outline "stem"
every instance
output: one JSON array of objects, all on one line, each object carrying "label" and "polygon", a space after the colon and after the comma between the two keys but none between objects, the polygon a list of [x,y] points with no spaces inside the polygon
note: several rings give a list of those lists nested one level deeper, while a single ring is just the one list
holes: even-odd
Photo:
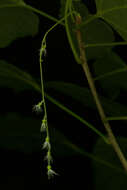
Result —
[{"label": "stem", "polygon": [[110,120],[114,121],[112,120],[127,120],[127,116],[121,116],[119,117],[109,117],[105,118],[109,121]]},{"label": "stem", "polygon": [[125,41],[121,42],[117,42],[105,43],[101,43],[87,44],[86,43],[85,48],[92,47],[106,47],[109,46],[107,47],[112,46],[116,46],[123,45],[127,45],[127,41],[123,42]]},{"label": "stem", "polygon": [[[99,113],[100,117],[105,128],[109,137],[110,142],[116,153],[120,160],[122,165],[126,172],[127,172],[127,161],[124,156],[118,144],[112,131],[109,123],[106,118],[106,116],[104,112],[103,108],[99,99],[93,79],[88,66],[86,58],[84,45],[83,43],[81,31],[78,28],[76,31],[76,35],[79,47],[80,53],[81,64],[84,72],[87,78],[88,82],[90,88],[94,99]],[[77,15],[76,18],[76,25],[80,25],[82,21],[80,15]]]}]

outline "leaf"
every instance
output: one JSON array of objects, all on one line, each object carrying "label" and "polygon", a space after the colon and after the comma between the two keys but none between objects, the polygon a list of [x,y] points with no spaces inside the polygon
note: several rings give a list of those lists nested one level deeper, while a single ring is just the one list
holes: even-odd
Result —
[{"label": "leaf", "polygon": [[[110,169],[115,172],[116,172],[121,175],[125,175],[124,169],[119,166],[113,163],[113,161],[111,164],[110,160],[107,161],[104,156],[101,159],[100,155],[97,155],[86,152],[84,149],[79,147],[73,143],[67,138],[59,131],[54,128],[52,128],[50,129],[50,133],[51,139],[52,149],[54,156],[60,157],[64,157],[77,155],[81,155],[89,158],[92,159],[93,163],[100,165],[100,167],[106,167]],[[106,144],[103,140],[103,144],[105,145]],[[126,149],[125,150],[126,152]],[[127,178],[127,175],[126,176]]]},{"label": "leaf", "polygon": [[[127,90],[127,84],[126,86],[127,76],[127,67],[126,65],[118,55],[113,52],[111,52],[106,55],[102,60],[102,58],[97,60],[93,65],[94,70],[95,74],[99,80],[98,81],[98,82],[101,86],[103,89],[104,93],[108,95],[111,99],[114,95],[118,94],[116,95],[118,96],[121,88]],[[108,76],[103,78],[103,77],[99,79],[99,76],[103,76],[104,75],[106,76],[107,73],[114,72],[114,71],[123,69],[126,68],[125,72],[121,72],[111,75]]]},{"label": "leaf", "polygon": [[[12,88],[18,91],[31,88],[34,90],[35,90],[40,93],[41,93],[41,91],[40,87],[32,77],[31,75],[23,71],[12,65],[7,63],[4,61],[0,61],[0,86],[6,86],[10,88]],[[69,83],[59,82],[54,82],[47,82],[45,86],[47,88],[46,91],[51,88],[52,88],[66,95],[71,96],[73,100],[77,100],[78,101],[85,106],[86,106],[92,109],[96,110],[96,106],[90,91],[87,88],[81,87],[77,85]],[[126,115],[127,111],[127,107],[118,103],[111,101],[105,98],[100,96],[101,101],[105,110],[108,115],[115,116],[121,116]],[[48,100],[48,94],[46,95],[45,93],[45,95]],[[50,99],[49,100],[53,103]]]},{"label": "leaf", "polygon": [[[13,113],[8,113],[8,115],[0,117],[0,147],[3,148],[17,150],[22,152],[26,152],[31,153],[34,151],[41,151],[42,146],[45,138],[45,134],[42,135],[42,139],[40,139],[40,131],[41,121],[38,120],[34,118],[28,117],[24,117],[20,115],[17,113],[11,112]],[[53,154],[57,157],[65,157],[80,154],[84,154],[84,151],[72,143],[60,132],[54,128],[49,124],[50,137],[52,146],[52,150]]]},{"label": "leaf", "polygon": [[[99,165],[101,167],[103,167],[113,171],[113,172],[118,174],[119,175],[125,176],[125,171],[124,173],[123,167],[122,169],[120,165],[114,164],[114,162],[110,162],[110,160],[105,159],[104,155],[103,158],[99,155],[93,154],[87,152],[82,148],[79,147],[73,143],[67,138],[59,131],[54,128],[51,128],[50,131],[51,140],[52,148],[53,155],[57,157],[66,157],[70,156],[81,155],[87,157],[91,159],[93,163]],[[104,145],[106,144],[103,140]],[[125,150],[126,152],[126,149]],[[127,175],[126,176],[127,178]]]},{"label": "leaf", "polygon": [[[84,3],[81,2],[81,0],[76,0],[78,1],[74,0],[76,1],[73,0],[73,8],[78,12],[80,9],[80,13],[84,18],[88,17],[89,13],[87,8]],[[66,1],[64,0],[60,0],[60,3],[61,7],[60,5],[59,16],[61,18],[63,18],[65,13],[65,7]]]},{"label": "leaf", "polygon": [[79,147],[74,144],[63,135],[65,134],[63,134],[59,131],[54,128],[50,128],[50,132],[52,148],[53,155],[57,157],[64,157],[78,155],[80,154],[83,155],[85,151]]},{"label": "leaf", "polygon": [[16,113],[9,113],[7,114],[9,115],[0,117],[0,147],[3,148],[15,150],[23,152],[33,153],[31,152],[35,151],[39,151],[40,145],[40,126],[40,122],[35,119],[28,118],[23,117],[20,115]]},{"label": "leaf", "polygon": [[[41,148],[44,141],[45,135],[45,133],[40,141],[40,129],[41,123],[39,120],[29,117],[26,118],[22,116],[17,113],[7,113],[9,114],[3,117],[0,117],[0,147],[3,148],[16,150],[24,152],[32,153],[34,151],[41,151]],[[49,125],[51,140],[52,148],[53,152],[56,157],[63,156],[69,156],[74,155],[78,153],[81,153],[79,148],[68,141],[65,136],[55,129],[50,127],[52,126],[50,125]]]},{"label": "leaf", "polygon": [[8,62],[6,62],[2,60],[0,60],[0,86],[5,86],[11,88],[12,88],[17,91],[23,90],[25,89],[32,88],[32,90],[34,86],[34,88],[39,90],[39,87],[35,81],[31,76],[31,75],[21,70],[15,66],[7,63]]},{"label": "leaf", "polygon": [[[85,21],[86,23],[85,25],[80,28],[84,44],[85,45],[87,46],[89,44],[100,44],[113,42],[115,40],[114,38],[114,34],[111,28],[101,20],[96,18],[97,19],[93,19],[90,23],[89,20],[94,17],[91,15],[85,5],[81,3],[80,5],[79,2],[75,2],[74,5],[75,10],[81,15],[82,19],[82,21]],[[86,56],[88,60],[91,59],[96,59],[99,57],[104,57],[102,56],[112,48],[113,47],[98,47],[100,46],[96,47],[86,48]],[[70,17],[69,19],[68,17],[68,24],[70,35],[76,51],[80,57],[80,55],[78,45],[76,37],[76,32],[75,24]]]},{"label": "leaf", "polygon": [[[0,117],[0,148],[1,148],[18,151],[26,153],[30,153],[44,151],[40,148],[42,148],[44,142],[45,136],[45,134],[43,134],[41,140],[40,137],[40,128],[41,124],[40,121],[34,118],[28,117],[24,117],[14,112],[10,112],[12,113],[8,113],[8,115]],[[111,164],[102,159],[100,159],[96,157],[92,154],[86,152],[86,151],[74,144],[68,139],[59,131],[49,124],[50,139],[51,141],[53,157],[67,157],[77,155],[87,156],[87,157],[92,159],[98,163],[100,163],[103,165],[105,165],[110,168],[110,167],[116,169],[114,170],[122,171],[118,168],[114,168],[114,164]]]},{"label": "leaf", "polygon": [[112,29],[106,24],[101,20],[97,19],[94,20],[86,25],[87,26],[82,27],[81,31],[82,31],[83,40],[85,45],[87,46],[87,44],[102,44],[102,46],[98,47],[91,47],[86,48],[86,53],[87,59],[99,59],[97,58],[102,57],[108,52],[109,52],[112,47],[105,47],[104,48],[103,43],[110,43],[114,41],[114,35]]},{"label": "leaf", "polygon": [[97,14],[98,16],[102,18],[112,26],[126,41],[127,39],[127,26],[126,22],[127,14],[127,0],[116,0],[118,1],[110,0],[96,0]]},{"label": "leaf", "polygon": [[20,4],[18,5],[22,4],[25,4],[23,0],[1,0],[0,3],[0,7],[7,5]]},{"label": "leaf", "polygon": [[[42,147],[43,141],[44,143],[45,133],[42,137],[42,139],[40,139],[40,131],[41,121],[38,120],[30,117],[25,118],[17,113],[12,112],[7,115],[3,117],[0,117],[0,147],[3,148],[15,150],[27,153],[31,153],[35,151],[39,151],[40,152]],[[76,155],[83,152],[75,145],[74,145],[69,141],[66,138],[63,134],[54,128],[53,129],[49,123],[50,134],[52,147],[53,154],[57,157],[65,157],[69,156]]]},{"label": "leaf", "polygon": [[0,24],[1,28],[0,33],[0,48],[3,48],[7,46],[14,40],[18,38],[19,38],[31,35],[32,36],[36,35],[38,31],[39,20],[37,16],[32,12],[29,10],[25,8],[25,3],[21,0],[1,0],[0,5]]},{"label": "leaf", "polygon": [[[83,105],[92,109],[96,110],[96,106],[93,98],[90,91],[87,88],[76,85],[71,83],[59,82],[54,81],[52,82],[47,82],[45,88],[46,86],[47,90],[49,89],[54,89],[58,92],[64,93],[63,94],[71,97],[72,99],[72,100],[80,102]],[[105,111],[107,114],[108,115],[117,116],[121,116],[126,115],[127,111],[127,106],[123,105],[120,104],[112,101],[104,97],[100,96],[99,96]]]},{"label": "leaf", "polygon": [[[121,188],[126,189],[127,185],[127,175],[123,173],[118,172],[115,170],[104,165],[100,165],[100,164],[94,161],[92,161],[94,180],[95,190],[107,190],[111,189],[120,190]],[[108,163],[110,162],[112,164],[117,166],[118,167],[123,169],[119,160],[111,145],[109,145],[105,143],[99,138],[94,148],[93,154],[99,158],[108,162]],[[126,158],[127,156],[127,139],[122,137],[118,137],[117,140],[125,156]]]}]

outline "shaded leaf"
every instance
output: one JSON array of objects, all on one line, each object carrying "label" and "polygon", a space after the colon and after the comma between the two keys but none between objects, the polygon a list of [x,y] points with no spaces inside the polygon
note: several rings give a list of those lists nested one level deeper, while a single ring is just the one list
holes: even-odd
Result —
[{"label": "shaded leaf", "polygon": [[14,1],[6,0],[2,0],[0,3],[0,24],[1,28],[0,33],[0,48],[3,48],[7,46],[14,40],[17,38],[19,38],[31,35],[32,36],[36,35],[38,31],[39,20],[38,18],[34,13],[29,10],[25,8],[25,2],[24,4],[22,0],[12,0]]},{"label": "shaded leaf", "polygon": [[71,156],[79,154],[82,154],[83,156],[84,150],[80,149],[80,147],[79,147],[74,144],[69,140],[59,131],[54,128],[51,128],[50,131],[51,141],[52,147],[52,151],[54,155],[54,156],[59,157],[64,157]]},{"label": "shaded leaf", "polygon": [[[121,188],[121,187],[126,189],[127,185],[127,175],[123,173],[120,173],[113,169],[105,166],[106,165],[101,165],[94,161],[92,161],[94,176],[94,180],[95,190],[102,190],[100,189],[107,190],[111,189],[120,190]],[[94,148],[93,154],[99,158],[106,161],[111,163],[112,164],[117,166],[118,167],[123,169],[119,160],[111,145],[109,145],[105,143],[99,138]],[[117,140],[118,141],[123,152],[126,158],[127,156],[127,139],[122,137],[118,137]]]},{"label": "shaded leaf", "polygon": [[[76,11],[79,12],[82,17],[82,21],[87,23],[86,25],[82,26],[80,30],[82,35],[82,40],[83,38],[84,45],[93,44],[93,45],[98,43],[100,44],[113,42],[114,40],[114,34],[111,28],[101,20],[96,18],[97,19],[93,19],[90,23],[88,20],[92,18],[93,16],[88,11],[88,10],[84,4],[83,5],[83,6],[75,6]],[[104,57],[102,56],[112,48],[113,47],[98,47],[100,46],[96,47],[86,48],[86,55],[87,59],[95,59],[99,57]],[[75,47],[76,51],[79,55],[79,51],[75,30],[76,32],[75,26],[75,22],[74,24],[71,18],[68,19],[69,23],[69,30],[71,34],[71,37]],[[78,1],[77,4],[78,5]],[[88,23],[86,22],[88,21]]]},{"label": "shaded leaf", "polygon": [[[96,106],[93,98],[91,92],[87,88],[76,85],[71,83],[59,82],[54,81],[52,82],[47,82],[46,84],[47,90],[50,89],[54,89],[58,92],[60,92],[72,98],[72,100],[80,102],[81,104],[90,108],[96,110]],[[127,106],[123,105],[120,104],[112,101],[104,97],[100,96],[99,96],[105,111],[107,114],[108,115],[117,116],[121,116],[126,115],[127,111]]]},{"label": "shaded leaf", "polygon": [[7,63],[8,62],[6,62],[2,60],[0,60],[0,86],[5,86],[11,88],[12,88],[17,91],[18,91],[26,89],[35,87],[33,88],[38,89],[39,89],[39,87],[36,83],[35,81],[31,76],[31,75],[21,70],[15,66]]},{"label": "shaded leaf", "polygon": [[[73,143],[68,139],[60,132],[57,130],[53,128],[50,129],[50,134],[51,138],[52,148],[54,156],[60,157],[64,157],[77,155],[81,155],[89,158],[93,160],[93,163],[98,163],[96,164],[101,166],[99,167],[106,167],[108,170],[108,168],[113,171],[119,175],[120,172],[120,175],[127,177],[127,176],[124,171],[122,167],[118,165],[113,163],[114,162],[109,162],[111,161],[104,158],[106,157],[101,158],[100,155],[92,154],[87,152],[82,148],[79,147]],[[107,144],[104,142],[103,140],[103,144]],[[126,149],[125,150],[126,152]]]},{"label": "shaded leaf", "polygon": [[[84,17],[82,18],[87,18],[89,14],[88,10],[84,3],[81,2],[81,0],[76,0],[78,1],[74,0],[76,1],[72,0],[74,1],[71,3],[73,3],[73,7],[77,12],[80,11],[80,14]],[[60,0],[60,4],[61,4],[59,12],[59,17],[62,18],[64,17],[65,11],[65,7],[66,1],[64,0]]]},{"label": "shaded leaf", "polygon": [[0,7],[7,5],[21,4],[25,4],[23,0],[1,0],[0,3]]},{"label": "shaded leaf", "polygon": [[[3,148],[16,150],[24,152],[42,151],[41,150],[45,137],[45,133],[43,133],[42,138],[41,140],[40,135],[40,131],[41,121],[38,120],[34,118],[28,117],[24,117],[18,114],[19,113],[11,113],[7,113],[9,114],[3,117],[0,117],[0,147]],[[54,128],[49,124],[50,135],[51,139],[52,149],[53,154],[57,157],[63,157],[75,155],[79,154],[83,154],[84,151],[72,143],[60,132]]]},{"label": "shaded leaf", "polygon": [[[41,93],[41,91],[40,87],[32,77],[30,74],[26,73],[23,71],[14,66],[9,64],[4,61],[1,61],[0,64],[0,86],[6,86],[10,88],[12,88],[18,91],[30,88],[37,91],[37,92]],[[92,109],[96,110],[96,106],[90,91],[87,88],[81,87],[77,85],[69,83],[59,82],[54,82],[47,82],[45,86],[46,87],[46,91],[51,88],[55,89],[55,90],[59,91],[68,96],[71,96],[73,100],[77,100],[78,101],[85,106],[86,106]],[[105,110],[109,117],[110,116],[121,116],[126,115],[127,111],[127,107],[118,103],[111,101],[105,98],[100,96],[101,101]],[[48,96],[45,94],[47,98],[48,100]]]},{"label": "shaded leaf", "polygon": [[[0,148],[5,149],[18,151],[26,153],[30,153],[38,151],[39,152],[44,150],[41,149],[44,142],[45,137],[44,133],[41,139],[40,136],[40,125],[41,125],[40,121],[34,118],[28,117],[24,117],[16,113],[7,113],[9,114],[3,117],[0,117]],[[74,144],[69,140],[59,131],[54,128],[49,123],[49,128],[52,150],[53,157],[65,157],[77,155],[87,156],[89,158],[100,164],[102,165],[100,166],[106,165],[107,168],[113,168],[115,172],[116,171],[123,173],[124,172],[120,169],[114,166],[114,163],[110,163],[110,161],[107,162],[106,159],[100,159],[100,157],[98,157],[90,153],[87,153],[86,151]]]},{"label": "shaded leaf", "polygon": [[20,115],[16,113],[10,113],[6,116],[4,116],[0,117],[0,147],[2,148],[11,149],[19,151],[31,153],[34,151],[39,151],[40,145],[40,131],[39,126],[40,128],[40,122],[35,119],[28,118],[23,117]]},{"label": "shaded leaf", "polygon": [[[93,45],[98,43],[101,44],[106,43],[110,43],[114,41],[114,35],[112,29],[106,24],[101,20],[97,19],[94,20],[83,27],[82,26],[81,33],[82,31],[83,40],[85,45],[89,44],[93,44]],[[97,58],[102,57],[108,52],[109,52],[112,47],[104,47],[103,45],[99,47],[90,47],[86,48],[86,53],[87,59],[93,59]]]},{"label": "shaded leaf", "polygon": [[102,18],[110,24],[126,41],[127,39],[127,26],[126,22],[127,14],[127,0],[116,0],[118,1],[110,0],[96,0],[97,14],[98,16]]},{"label": "shaded leaf", "polygon": [[[99,59],[93,64],[94,72],[95,70],[95,74],[98,78],[98,81],[103,89],[104,93],[108,95],[111,99],[115,94],[119,95],[120,89],[126,89],[127,91],[127,87],[126,83],[127,79],[127,66],[118,55],[112,52],[109,52],[103,59]],[[126,68],[126,70],[124,72],[120,72],[113,75],[108,76],[104,78],[101,78],[99,79],[99,75],[100,76],[106,75],[106,73],[112,72],[119,69],[124,69],[122,68]]]}]

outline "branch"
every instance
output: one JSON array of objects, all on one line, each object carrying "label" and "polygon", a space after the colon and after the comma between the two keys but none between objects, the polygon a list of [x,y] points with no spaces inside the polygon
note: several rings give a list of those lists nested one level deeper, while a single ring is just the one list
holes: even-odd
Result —
[{"label": "branch", "polygon": [[[122,165],[126,172],[127,172],[127,161],[122,152],[111,129],[110,125],[106,118],[106,116],[104,112],[103,108],[99,99],[93,79],[88,66],[85,53],[85,49],[84,44],[82,39],[82,35],[80,29],[77,29],[76,31],[76,35],[80,52],[80,58],[82,67],[85,74],[87,78],[88,82],[90,88],[94,99],[99,113],[101,119],[104,126],[106,130],[111,144],[120,160]],[[76,17],[76,25],[79,26],[82,22],[81,17],[82,16],[78,15]]]}]

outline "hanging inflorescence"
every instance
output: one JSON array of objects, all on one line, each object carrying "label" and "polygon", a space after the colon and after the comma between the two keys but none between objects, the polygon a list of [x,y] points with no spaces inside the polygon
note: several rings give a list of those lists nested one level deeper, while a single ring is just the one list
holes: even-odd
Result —
[{"label": "hanging inflorescence", "polygon": [[45,139],[42,146],[43,147],[41,148],[46,150],[46,155],[44,159],[46,162],[47,160],[47,174],[49,179],[55,175],[57,175],[57,173],[56,172],[52,170],[52,162],[53,160],[51,154],[51,146],[49,133],[48,126],[47,115],[45,99],[44,92],[43,74],[42,69],[43,57],[47,56],[46,55],[46,35],[45,35],[42,41],[41,50],[40,48],[39,56],[40,70],[41,82],[42,96],[42,100],[36,105],[34,105],[33,110],[37,113],[43,112],[42,111],[42,106],[44,110],[44,116],[41,123],[40,131],[41,133],[45,133]]}]

